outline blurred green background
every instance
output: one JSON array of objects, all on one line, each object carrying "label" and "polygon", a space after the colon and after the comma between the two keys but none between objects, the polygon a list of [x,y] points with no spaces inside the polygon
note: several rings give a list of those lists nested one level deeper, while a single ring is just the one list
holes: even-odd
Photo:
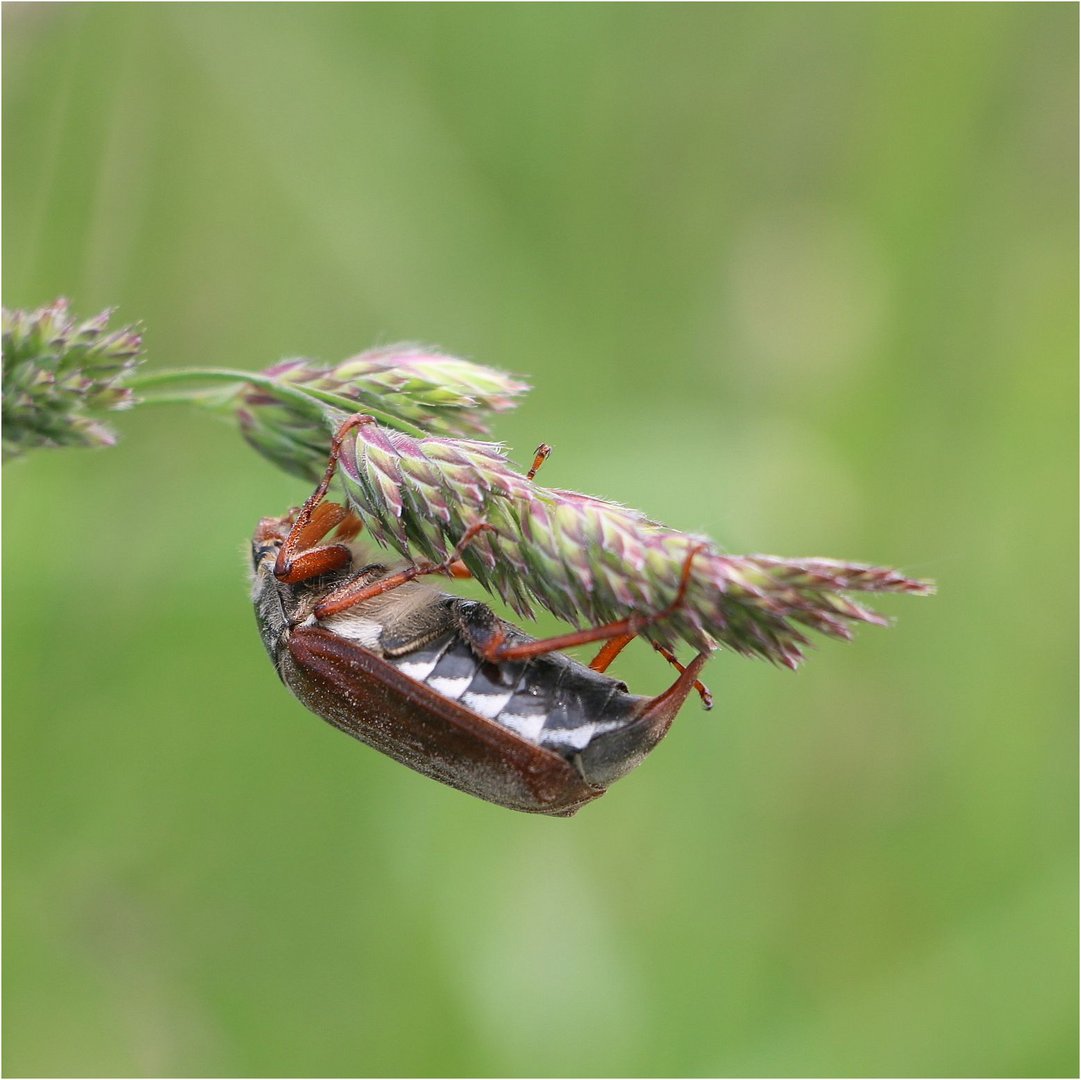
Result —
[{"label": "blurred green background", "polygon": [[[693,702],[647,765],[569,822],[514,815],[442,788],[344,738],[293,702],[268,667],[247,600],[245,544],[257,519],[303,499],[305,488],[250,452],[226,423],[190,408],[145,408],[120,417],[116,450],[39,452],[4,471],[5,1065],[6,1075],[1077,1075],[1076,476],[1078,13],[1075,5],[664,6],[16,5],[4,5],[4,304],[33,307],[64,294],[83,315],[118,304],[118,322],[144,320],[151,365],[263,366],[292,354],[334,361],[374,344],[413,339],[530,376],[535,391],[495,431],[525,464],[542,438],[556,446],[544,481],[611,497],[740,550],[889,562],[940,580],[935,600],[888,599],[896,629],[863,631],[853,646],[824,643],[796,676],[723,654],[707,672],[719,706],[707,716]],[[636,647],[617,668],[639,690],[658,690],[670,673],[648,648]]]}]

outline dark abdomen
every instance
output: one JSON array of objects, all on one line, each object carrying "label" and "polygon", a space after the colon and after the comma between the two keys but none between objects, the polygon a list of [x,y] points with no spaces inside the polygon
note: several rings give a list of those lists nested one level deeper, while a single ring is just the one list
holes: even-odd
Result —
[{"label": "dark abdomen", "polygon": [[457,629],[406,655],[385,658],[408,677],[425,683],[437,693],[496,723],[530,743],[554,751],[577,765],[589,783],[607,783],[627,770],[621,769],[614,773],[603,763],[605,738],[633,727],[636,717],[642,712],[646,699],[628,693],[625,684],[593,670],[563,654],[551,653],[525,661],[488,662],[481,660]]}]

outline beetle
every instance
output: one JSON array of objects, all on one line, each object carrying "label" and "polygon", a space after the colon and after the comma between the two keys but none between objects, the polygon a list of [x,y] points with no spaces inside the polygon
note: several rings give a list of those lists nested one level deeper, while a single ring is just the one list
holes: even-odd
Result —
[{"label": "beetle", "polygon": [[[362,523],[350,510],[326,499],[343,439],[351,427],[370,418],[354,416],[337,431],[323,478],[299,511],[260,521],[252,540],[253,602],[262,639],[281,679],[302,704],[334,726],[424,775],[508,809],[569,817],[638,765],[663,737],[689,694],[697,688],[709,707],[708,693],[697,678],[709,654],[702,651],[684,668],[667,650],[659,649],[680,671],[670,688],[653,698],[630,694],[626,684],[604,673],[612,658],[646,625],[671,613],[681,603],[695,551],[690,552],[675,602],[664,611],[537,641],[481,603],[442,592],[417,578],[462,568],[457,556],[487,524],[472,525],[443,564],[414,563],[398,568],[368,561],[354,541]],[[590,667],[558,650],[602,639],[606,643]],[[531,477],[549,449],[541,447]]]}]

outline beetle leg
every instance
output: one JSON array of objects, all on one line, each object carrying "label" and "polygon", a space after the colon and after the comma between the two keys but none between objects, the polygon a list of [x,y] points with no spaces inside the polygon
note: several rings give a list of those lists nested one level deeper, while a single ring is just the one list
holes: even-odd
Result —
[{"label": "beetle leg", "polygon": [[[318,575],[340,569],[348,565],[352,556],[345,544],[355,538],[363,528],[362,520],[350,510],[336,503],[323,502],[314,511],[308,524],[301,527],[294,525],[282,546],[290,548],[283,562],[283,572],[274,571],[279,580],[288,583],[302,582]],[[333,530],[336,543],[317,546],[319,541]]]},{"label": "beetle leg", "polygon": [[340,544],[313,547],[336,526],[342,526],[340,533],[348,540],[350,531],[356,536],[349,511],[333,503],[323,503],[338,466],[338,456],[346,435],[355,427],[374,422],[370,416],[358,413],[342,423],[333,437],[327,466],[318,485],[297,513],[291,529],[279,551],[275,565],[274,575],[280,582],[294,584],[349,565],[352,556],[348,548]]},{"label": "beetle leg", "polygon": [[[627,634],[608,640],[589,665],[592,670],[604,673],[611,663],[637,635]],[[651,642],[653,648],[682,674],[686,669],[671,650],[655,642]],[[701,698],[706,709],[712,709],[713,701],[711,692],[701,681],[696,680],[694,685]]]},{"label": "beetle leg", "polygon": [[361,577],[350,580],[326,596],[314,609],[314,615],[317,620],[327,618],[396,588],[423,575],[442,573],[454,576],[462,552],[481,532],[496,531],[495,527],[483,522],[476,522],[468,528],[448,558],[438,565],[428,562],[416,564],[374,581],[368,581]]},{"label": "beetle leg", "polygon": [[372,582],[363,577],[352,579],[330,593],[312,610],[316,620],[325,619],[407,583],[424,574],[435,572],[437,568],[429,564],[416,564],[405,569]]},{"label": "beetle leg", "polygon": [[602,647],[595,658],[588,664],[591,669],[601,673],[605,672],[612,662],[635,637],[636,635],[628,633],[608,640]]},{"label": "beetle leg", "polygon": [[480,533],[486,531],[496,532],[495,527],[483,522],[477,522],[470,526],[456,545],[452,553],[443,563],[436,565],[428,564],[432,567],[425,573],[442,573],[457,579],[472,579],[473,575],[461,558],[461,554],[468,545]]},{"label": "beetle leg", "polygon": [[287,583],[302,582],[320,574],[343,568],[349,564],[352,556],[348,548],[339,544],[316,546],[331,530],[345,522],[350,513],[345,508],[335,503],[322,502],[306,514],[302,511],[279,550],[274,571],[278,580]]},{"label": "beetle leg", "polygon": [[478,649],[485,660],[496,662],[507,660],[520,660],[595,642],[621,638],[632,639],[645,624],[645,620],[634,616],[627,619],[547,638],[513,645],[505,645],[502,633],[495,633],[487,642],[477,642]]},{"label": "beetle leg", "polygon": [[642,719],[646,720],[657,733],[654,743],[666,733],[677,712],[693,688],[699,685],[697,676],[711,654],[707,652],[699,652],[685,668],[681,666],[680,674],[673,684],[647,704]]},{"label": "beetle leg", "polygon": [[[658,652],[673,666],[682,674],[687,669],[669,649],[652,641],[654,649]],[[707,686],[699,680],[695,679],[694,686],[701,699],[704,707],[707,711],[713,709],[713,699],[712,694]]]},{"label": "beetle leg", "polygon": [[539,640],[505,646],[501,634],[494,634],[485,642],[478,642],[478,648],[485,659],[497,662],[504,660],[520,660],[598,641],[607,642],[593,662],[604,664],[595,670],[604,670],[615,656],[634,638],[649,626],[672,615],[682,607],[690,579],[690,573],[694,558],[705,545],[695,544],[688,551],[682,570],[679,586],[672,602],[660,611],[646,615],[635,614],[617,621]]}]

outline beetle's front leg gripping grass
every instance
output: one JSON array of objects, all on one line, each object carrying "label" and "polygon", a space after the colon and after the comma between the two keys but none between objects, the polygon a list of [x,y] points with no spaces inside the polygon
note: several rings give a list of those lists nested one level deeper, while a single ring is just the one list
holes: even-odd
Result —
[{"label": "beetle's front leg gripping grass", "polygon": [[411,566],[373,582],[364,577],[353,578],[331,593],[314,609],[314,617],[319,620],[327,618],[401,586],[422,576],[433,574],[444,574],[455,576],[462,552],[481,532],[496,531],[493,526],[480,522],[469,527],[448,558],[438,564],[425,562]]},{"label": "beetle's front leg gripping grass", "polygon": [[342,422],[334,436],[326,469],[316,488],[297,513],[289,533],[279,551],[274,570],[275,577],[285,584],[295,584],[350,565],[352,553],[342,545],[314,546],[336,526],[349,522],[342,530],[344,536],[355,536],[361,526],[358,518],[354,524],[349,511],[338,504],[324,502],[337,469],[341,447],[347,434],[355,427],[375,422],[373,418],[364,414],[357,414]]},{"label": "beetle's front leg gripping grass", "polygon": [[330,531],[344,522],[350,515],[346,508],[334,503],[323,502],[310,509],[303,508],[282,544],[275,565],[275,577],[284,584],[294,584],[308,580],[321,574],[344,568],[350,564],[351,552],[346,546],[338,544],[316,546]]}]

